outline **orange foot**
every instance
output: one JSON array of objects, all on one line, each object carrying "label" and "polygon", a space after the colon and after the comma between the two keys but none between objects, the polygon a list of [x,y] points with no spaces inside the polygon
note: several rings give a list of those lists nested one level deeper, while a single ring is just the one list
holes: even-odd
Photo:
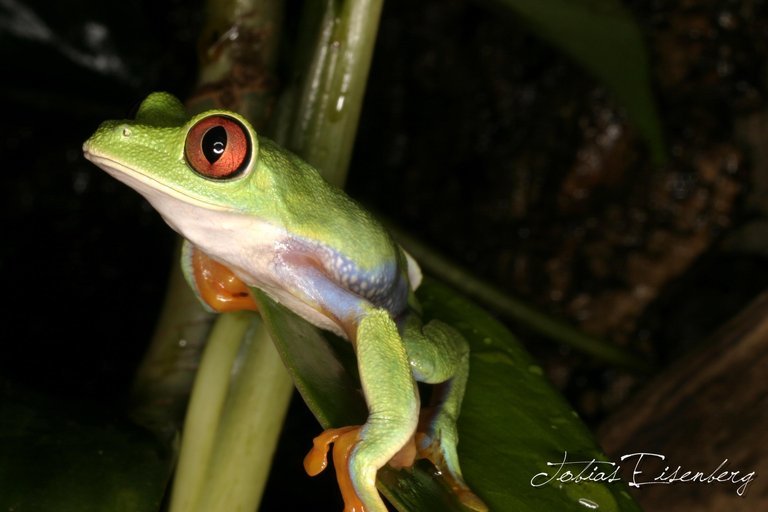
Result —
[{"label": "orange foot", "polygon": [[359,438],[359,432],[362,426],[350,426],[326,430],[313,440],[313,447],[304,459],[304,469],[311,476],[315,476],[324,470],[327,465],[327,453],[330,444],[334,442],[333,453],[333,459],[337,480],[345,505],[344,512],[366,512],[363,504],[355,491],[349,474],[348,463],[350,453]]},{"label": "orange foot", "polygon": [[258,311],[258,307],[255,302],[247,285],[240,280],[229,268],[214,260],[198,249],[193,247],[192,258],[192,265],[195,283],[200,297],[216,312],[228,312],[246,310]]},{"label": "orange foot", "polygon": [[[327,466],[327,454],[329,445],[333,443],[333,459],[338,483],[345,505],[344,512],[365,512],[365,508],[355,491],[349,474],[348,463],[350,452],[359,438],[360,426],[350,426],[326,430],[313,440],[313,447],[304,459],[304,470],[311,476],[315,476],[323,471]],[[488,508],[482,500],[470,490],[466,483],[450,471],[444,461],[437,443],[433,442],[423,450],[416,447],[426,434],[417,432],[388,463],[396,469],[411,467],[416,459],[427,459],[435,466],[440,476],[449,486],[462,504],[471,510],[479,512],[487,512]]]}]

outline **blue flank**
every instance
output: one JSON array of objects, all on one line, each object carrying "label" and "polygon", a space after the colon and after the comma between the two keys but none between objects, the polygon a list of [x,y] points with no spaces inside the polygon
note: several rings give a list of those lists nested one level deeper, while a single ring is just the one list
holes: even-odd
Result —
[{"label": "blue flank", "polygon": [[328,247],[323,247],[320,253],[323,266],[334,284],[344,290],[366,300],[374,306],[386,309],[394,319],[406,309],[410,287],[405,269],[401,268],[397,260],[383,264],[370,271],[361,270],[352,260]]}]

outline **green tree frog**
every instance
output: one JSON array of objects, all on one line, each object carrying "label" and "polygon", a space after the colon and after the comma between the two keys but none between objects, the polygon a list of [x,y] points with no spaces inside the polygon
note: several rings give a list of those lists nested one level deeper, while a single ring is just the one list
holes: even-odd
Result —
[{"label": "green tree frog", "polygon": [[[426,457],[434,463],[466,506],[479,511],[487,508],[463,481],[456,450],[458,439],[456,427],[469,370],[468,344],[456,330],[436,319],[422,326],[413,291],[422,277],[415,261],[393,241],[381,224],[343,192],[324,181],[316,169],[264,137],[258,136],[246,119],[234,112],[215,109],[189,118],[179,100],[167,93],[153,93],[143,101],[134,120],[105,121],[83,147],[85,157],[144,196],[174,230],[185,239],[182,262],[185,277],[202,302],[215,312],[257,308],[248,290],[257,288],[313,324],[348,339],[353,344],[369,415],[364,425],[329,429],[317,438],[304,464],[310,475],[323,470],[329,444],[335,441],[334,456],[340,449],[344,468],[337,465],[337,475],[347,510],[383,512],[387,511],[375,485],[377,471],[388,462],[395,467],[410,466],[415,457]],[[433,406],[421,413],[417,381],[439,385],[433,394]]]}]

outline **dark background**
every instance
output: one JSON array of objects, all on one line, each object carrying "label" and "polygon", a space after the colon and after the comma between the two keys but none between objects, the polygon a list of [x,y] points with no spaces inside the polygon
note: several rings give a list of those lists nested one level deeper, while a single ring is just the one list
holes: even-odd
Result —
[{"label": "dark background", "polygon": [[[694,347],[767,285],[764,207],[749,194],[762,184],[761,164],[740,128],[742,121],[764,108],[767,19],[764,2],[628,2],[647,36],[653,81],[669,153],[669,163],[659,169],[607,90],[573,63],[530,33],[518,20],[486,4],[453,0],[414,3],[387,1],[349,180],[351,194],[480,276],[593,333],[638,351],[662,366]],[[185,98],[193,90],[197,64],[195,45],[201,19],[200,2],[137,0],[113,3],[91,1],[43,2],[8,0],[0,3],[0,85],[3,188],[0,270],[6,293],[0,345],[0,384],[8,397],[30,392],[110,417],[121,416],[131,379],[152,332],[170,268],[174,236],[142,198],[83,160],[80,146],[102,120],[125,117],[148,92],[165,89]],[[592,425],[607,415],[643,381],[529,334],[523,337],[555,383]],[[318,429],[300,401],[294,400],[278,459],[276,482],[267,495],[264,510],[301,497],[335,486],[304,477],[299,464],[307,443],[292,442]]]}]

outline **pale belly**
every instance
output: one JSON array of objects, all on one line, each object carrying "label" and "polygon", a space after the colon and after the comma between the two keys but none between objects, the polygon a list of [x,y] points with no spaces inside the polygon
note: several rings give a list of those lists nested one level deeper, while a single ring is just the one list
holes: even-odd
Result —
[{"label": "pale belly", "polygon": [[167,203],[155,206],[169,225],[206,254],[229,268],[247,285],[262,290],[273,299],[316,326],[346,338],[352,338],[365,304],[386,309],[395,317],[406,308],[409,286],[407,275],[393,263],[368,272],[359,270],[352,261],[317,243],[297,239],[284,230],[250,216],[229,212],[216,212],[216,216],[200,215],[198,211],[180,212],[185,208],[195,208],[180,202],[171,208]]}]

